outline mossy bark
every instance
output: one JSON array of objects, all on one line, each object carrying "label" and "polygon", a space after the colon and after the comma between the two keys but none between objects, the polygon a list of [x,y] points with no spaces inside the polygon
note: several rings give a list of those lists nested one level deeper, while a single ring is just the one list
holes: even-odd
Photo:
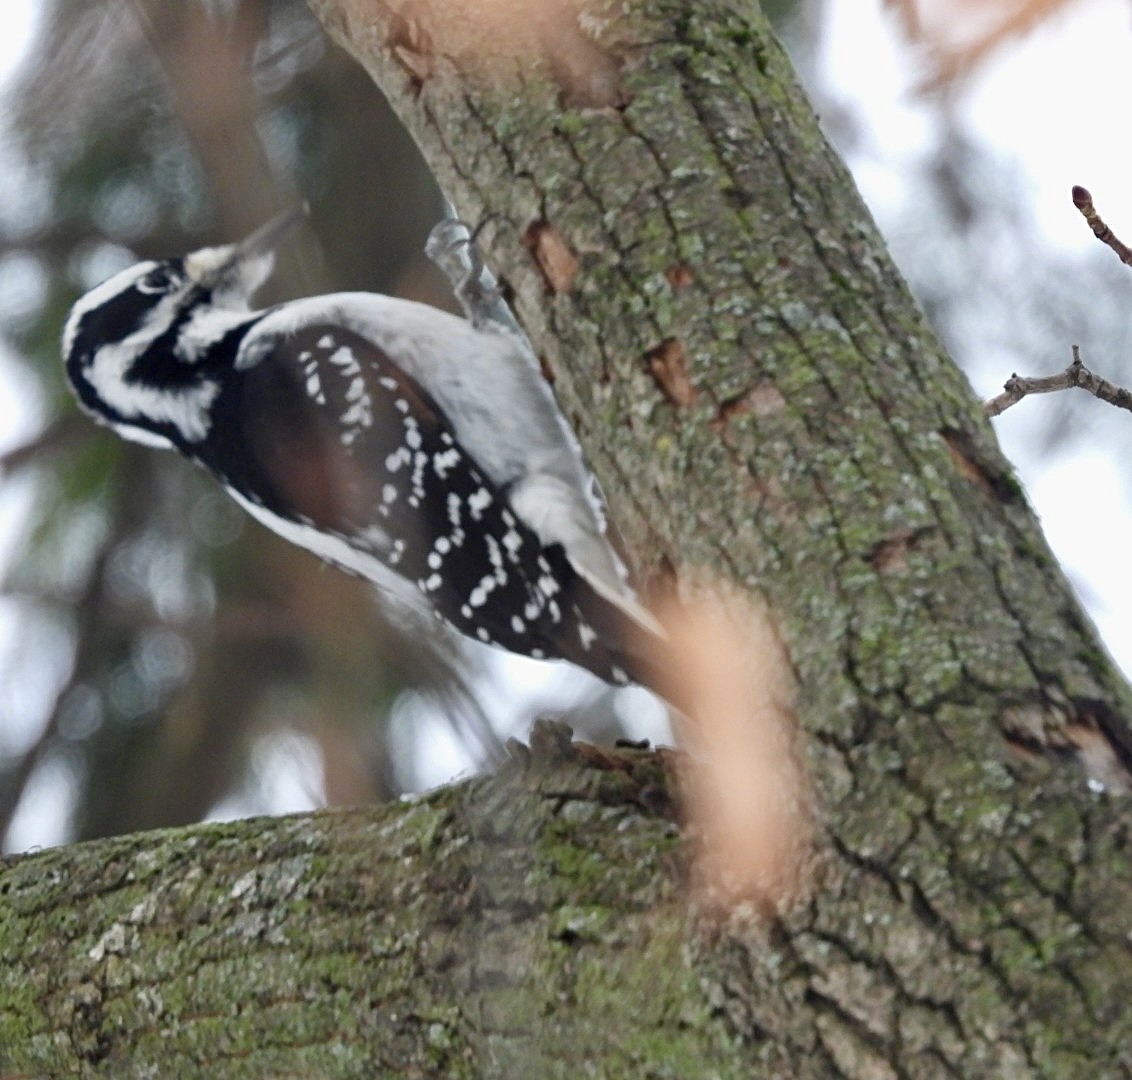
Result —
[{"label": "mossy bark", "polygon": [[[795,1075],[1115,1075],[1132,1067],[1132,1022],[1118,1004],[1132,987],[1125,936],[1132,927],[1127,804],[1111,794],[1127,787],[1130,697],[1074,599],[966,381],[935,340],[755,3],[745,0],[597,0],[575,4],[590,52],[558,31],[518,58],[505,47],[486,59],[425,15],[427,4],[312,0],[329,30],[368,68],[414,135],[459,213],[479,228],[489,262],[511,286],[519,315],[547,366],[640,564],[715,573],[763,596],[777,620],[800,686],[799,714],[831,863],[811,907],[785,921],[777,947],[757,952],[760,987],[738,1027]],[[1079,759],[1110,794],[1087,789]]]},{"label": "mossy bark", "polygon": [[224,1056],[225,1074],[317,1075],[620,1076],[1115,1076],[1132,1074],[1130,816],[1125,799],[1132,700],[1073,599],[966,383],[930,333],[755,5],[741,0],[593,0],[563,34],[543,34],[523,57],[469,53],[424,17],[426,1],[311,0],[328,27],[374,73],[507,284],[641,566],[701,580],[705,570],[762,596],[779,626],[799,687],[798,715],[820,812],[822,867],[809,902],[770,922],[742,909],[714,923],[694,918],[681,884],[683,859],[655,777],[558,753],[560,766],[519,769],[367,816],[321,816],[190,831],[35,855],[5,867],[0,1067],[35,1073],[51,1052],[77,1072],[114,1060],[117,1076],[141,1071],[143,1035],[187,1076]]},{"label": "mossy bark", "polygon": [[745,1076],[732,1034],[698,989],[698,972],[684,960],[687,947],[679,835],[671,814],[665,759],[647,751],[585,754],[560,728],[545,726],[532,746],[494,775],[375,811],[327,813],[146,833],[0,861],[0,1076],[263,1077],[639,1077],[659,1061],[683,1075]]}]

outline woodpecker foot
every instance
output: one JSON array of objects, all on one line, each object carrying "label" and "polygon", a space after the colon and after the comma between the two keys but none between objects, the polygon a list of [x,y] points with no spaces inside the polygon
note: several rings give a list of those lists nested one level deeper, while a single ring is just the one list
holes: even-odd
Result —
[{"label": "woodpecker foot", "polygon": [[432,229],[425,246],[425,253],[447,277],[469,321],[479,330],[492,322],[516,333],[521,333],[512,313],[504,300],[493,275],[483,262],[468,226],[454,217],[447,217]]}]

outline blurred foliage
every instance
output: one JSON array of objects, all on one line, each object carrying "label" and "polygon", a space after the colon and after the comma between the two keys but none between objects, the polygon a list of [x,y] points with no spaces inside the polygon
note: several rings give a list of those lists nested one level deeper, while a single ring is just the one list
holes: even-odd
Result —
[{"label": "blurred foliage", "polygon": [[[441,211],[440,197],[415,149],[363,72],[327,42],[300,0],[188,3],[55,0],[46,4],[38,40],[10,99],[8,140],[18,195],[0,215],[0,284],[25,301],[0,314],[3,331],[34,393],[41,431],[2,460],[6,485],[30,477],[32,508],[24,542],[4,587],[22,631],[1,675],[9,687],[0,726],[0,835],[37,776],[66,771],[74,781],[72,834],[80,838],[195,820],[245,787],[255,748],[278,730],[297,731],[318,746],[322,789],[333,802],[392,797],[406,785],[405,767],[391,759],[383,719],[407,685],[430,685],[454,714],[476,713],[440,651],[383,623],[368,590],[247,521],[210,480],[173,456],[124,444],[80,415],[63,384],[58,342],[65,314],[78,295],[126,263],[238,238],[280,206],[309,200],[311,226],[285,251],[268,299],[343,288],[393,291],[444,305],[447,292],[419,251]],[[473,758],[492,745],[481,727]]]}]

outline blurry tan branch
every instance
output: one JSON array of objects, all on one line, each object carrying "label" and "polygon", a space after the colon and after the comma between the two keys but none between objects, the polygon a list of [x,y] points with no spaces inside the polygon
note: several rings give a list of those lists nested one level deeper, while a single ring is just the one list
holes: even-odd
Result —
[{"label": "blurry tan branch", "polygon": [[999,415],[1028,395],[1054,392],[1076,387],[1087,391],[1096,397],[1117,407],[1132,411],[1132,392],[1103,379],[1084,366],[1080,358],[1079,346],[1073,345],[1073,362],[1061,373],[1044,377],[1026,378],[1013,374],[1005,383],[1003,392],[986,403],[984,407],[987,416],[992,417]]},{"label": "blurry tan branch", "polygon": [[[435,75],[438,58],[445,57],[463,70],[496,80],[516,78],[539,63],[546,64],[563,90],[563,102],[581,108],[613,108],[622,103],[618,61],[596,45],[593,35],[585,30],[587,24],[602,20],[601,5],[589,0],[399,0],[388,5],[392,32],[388,40],[398,62],[422,84]],[[347,3],[340,6],[361,9],[364,19],[364,4]]]},{"label": "blurry tan branch", "polygon": [[263,121],[251,74],[256,45],[264,36],[264,9],[254,4],[235,5],[233,16],[220,27],[204,5],[169,5],[156,0],[133,0],[132,6],[140,28],[164,74],[172,102],[215,197],[220,235],[240,236],[269,217],[279,203],[291,200],[291,192],[278,193],[278,171],[272,168],[256,125]]},{"label": "blurry tan branch", "polygon": [[886,0],[908,40],[925,47],[934,69],[923,84],[923,89],[936,89],[964,77],[1007,42],[1020,38],[1070,4],[1071,0],[946,0],[930,3],[920,0]]},{"label": "blurry tan branch", "polygon": [[679,768],[680,790],[695,854],[692,881],[701,903],[726,911],[741,901],[754,902],[763,912],[781,911],[802,903],[811,896],[816,806],[804,761],[795,708],[797,689],[781,637],[769,613],[753,606],[741,594],[707,586],[696,599],[666,603],[662,615],[672,648],[671,664],[696,712],[682,730],[682,741],[692,752]]}]

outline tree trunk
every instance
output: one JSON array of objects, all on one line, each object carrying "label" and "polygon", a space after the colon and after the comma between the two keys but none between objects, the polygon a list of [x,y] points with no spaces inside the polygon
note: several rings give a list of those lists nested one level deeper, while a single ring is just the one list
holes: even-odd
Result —
[{"label": "tree trunk", "polygon": [[968,385],[932,336],[755,5],[737,0],[545,0],[496,25],[502,6],[439,1],[311,0],[313,8],[388,94],[513,297],[645,575],[673,567],[678,587],[709,572],[760,596],[775,619],[796,681],[805,760],[818,806],[819,867],[808,900],[770,916],[749,906],[698,916],[683,887],[685,868],[658,763],[649,755],[570,752],[547,733],[533,763],[371,815],[323,815],[114,841],[15,860],[4,869],[2,1069],[35,1074],[114,1061],[110,1075],[242,1075],[1052,1077],[1132,1075],[1129,824],[1130,697],[1069,592]]}]

